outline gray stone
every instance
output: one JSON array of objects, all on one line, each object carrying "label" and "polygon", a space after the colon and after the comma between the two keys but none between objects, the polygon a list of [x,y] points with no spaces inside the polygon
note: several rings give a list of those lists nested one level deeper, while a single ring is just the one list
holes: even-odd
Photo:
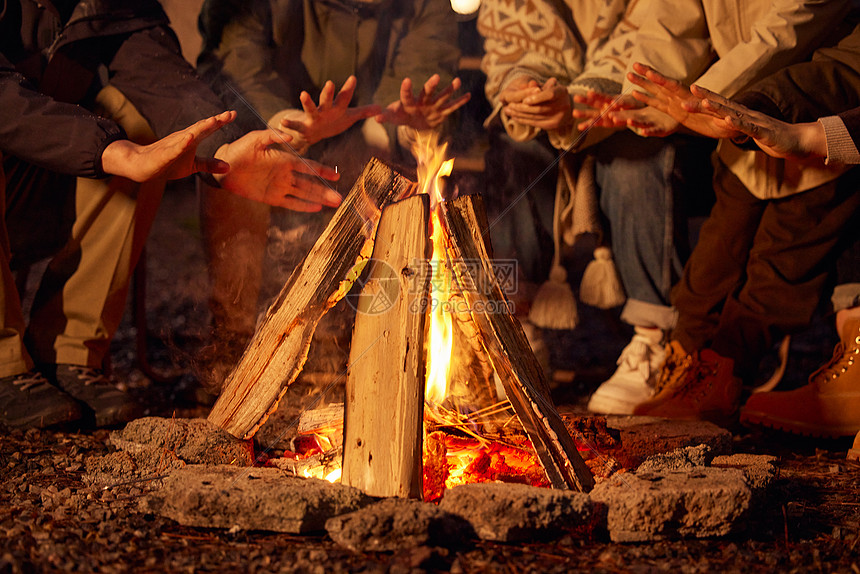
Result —
[{"label": "gray stone", "polygon": [[691,446],[677,449],[667,453],[652,455],[641,464],[637,470],[637,474],[649,472],[691,470],[696,467],[707,466],[711,459],[709,445],[702,444],[697,446]]},{"label": "gray stone", "polygon": [[389,498],[351,513],[329,519],[326,523],[326,529],[331,538],[340,545],[356,552],[393,551],[420,546],[440,546],[444,547],[461,546],[463,542],[473,537],[470,526],[460,518],[446,512],[433,504],[412,500],[397,498]]},{"label": "gray stone", "polygon": [[187,526],[302,533],[322,531],[328,518],[354,511],[370,503],[372,499],[356,488],[319,480],[286,476],[281,470],[270,468],[240,468],[228,465],[214,466],[189,465],[173,471],[165,478],[161,489],[148,495],[141,500],[140,509],[144,512],[162,515]]},{"label": "gray stone", "polygon": [[254,464],[253,442],[238,439],[212,424],[207,419],[172,419],[156,417],[145,417],[130,422],[124,429],[112,432],[110,436],[110,443],[133,456],[136,460],[141,461],[168,456],[172,456],[188,464],[230,464],[240,466],[250,466]]},{"label": "gray stone", "polygon": [[483,540],[510,542],[557,537],[573,530],[587,535],[595,529],[599,521],[593,504],[586,493],[547,489],[518,484],[486,483],[461,485],[446,492],[440,504],[441,509],[461,517],[470,523],[476,535]]},{"label": "gray stone", "polygon": [[749,486],[755,495],[765,492],[778,471],[774,463],[779,459],[775,456],[769,455],[758,455],[742,453],[738,454],[714,457],[710,466],[722,468],[733,468],[742,470]]},{"label": "gray stone", "polygon": [[703,444],[710,447],[712,456],[728,454],[732,453],[732,436],[730,432],[706,421],[664,419],[655,417],[637,416],[606,416],[607,427],[614,435],[616,432],[621,445],[606,452],[611,455],[625,468],[636,468],[649,457],[656,454],[670,452],[680,448]]},{"label": "gray stone", "polygon": [[752,495],[742,471],[728,468],[697,467],[688,471],[670,471],[643,473],[621,473],[596,486],[590,494],[591,499],[607,506],[607,527],[612,540],[618,542],[650,541],[665,539],[723,536],[742,529],[750,506]]}]

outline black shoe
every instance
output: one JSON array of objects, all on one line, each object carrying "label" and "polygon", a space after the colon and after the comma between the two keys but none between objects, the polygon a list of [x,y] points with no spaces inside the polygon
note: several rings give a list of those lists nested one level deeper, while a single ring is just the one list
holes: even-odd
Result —
[{"label": "black shoe", "polygon": [[56,384],[73,397],[87,406],[91,412],[96,427],[113,426],[131,421],[143,415],[145,410],[127,393],[119,389],[104,373],[101,369],[91,367],[65,364],[58,364],[56,372]]},{"label": "black shoe", "polygon": [[58,424],[76,421],[82,417],[82,411],[77,401],[51,384],[42,374],[36,371],[30,371],[25,373],[0,378],[0,422],[11,427],[43,428]]}]

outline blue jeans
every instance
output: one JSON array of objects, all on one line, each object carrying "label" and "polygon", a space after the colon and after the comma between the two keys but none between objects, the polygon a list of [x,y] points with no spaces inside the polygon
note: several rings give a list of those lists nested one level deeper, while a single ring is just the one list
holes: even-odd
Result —
[{"label": "blue jeans", "polygon": [[631,325],[668,329],[673,328],[676,313],[669,303],[671,288],[679,279],[691,250],[691,241],[688,223],[689,216],[708,208],[713,194],[710,155],[714,143],[703,138],[672,136],[668,138],[643,138],[625,130],[613,136],[597,146],[596,182],[600,190],[600,206],[608,221],[612,248],[617,268],[628,297],[620,318]]},{"label": "blue jeans", "polygon": [[495,259],[516,259],[520,278],[532,283],[541,283],[547,279],[553,255],[553,211],[557,174],[557,169],[546,170],[555,160],[559,152],[553,148],[545,137],[523,142],[515,141],[502,131],[495,131],[490,133],[490,147],[486,155],[486,205],[491,241]]}]

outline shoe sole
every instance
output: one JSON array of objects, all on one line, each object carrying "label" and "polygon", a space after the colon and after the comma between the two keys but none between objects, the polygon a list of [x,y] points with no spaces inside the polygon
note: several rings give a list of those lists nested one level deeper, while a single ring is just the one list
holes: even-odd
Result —
[{"label": "shoe sole", "polygon": [[632,415],[636,404],[610,399],[606,397],[597,397],[593,396],[587,405],[587,410],[593,413],[608,415]]},{"label": "shoe sole", "polygon": [[772,429],[808,437],[817,438],[835,439],[852,436],[856,435],[859,429],[855,427],[827,427],[801,423],[797,421],[777,418],[764,413],[756,412],[742,411],[740,418],[741,423],[767,427]]},{"label": "shoe sole", "polygon": [[83,414],[78,410],[71,409],[63,413],[53,413],[49,416],[35,416],[6,421],[9,426],[15,428],[38,428],[42,429],[78,421],[82,418]]}]

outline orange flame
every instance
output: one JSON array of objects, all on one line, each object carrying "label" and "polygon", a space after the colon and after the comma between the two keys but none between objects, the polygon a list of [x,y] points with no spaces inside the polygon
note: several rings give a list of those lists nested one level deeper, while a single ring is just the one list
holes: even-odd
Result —
[{"label": "orange flame", "polygon": [[431,237],[433,248],[431,263],[432,270],[430,322],[428,337],[428,372],[426,381],[425,398],[430,404],[442,402],[447,394],[453,344],[453,323],[448,304],[451,291],[451,273],[446,264],[446,248],[443,228],[437,207],[444,199],[442,178],[451,174],[454,160],[446,160],[447,143],[439,143],[438,134],[432,130],[428,132],[416,132],[412,147],[413,155],[416,156],[419,193],[429,193],[431,201]]},{"label": "orange flame", "polygon": [[453,167],[454,159],[444,160],[447,149],[447,143],[439,143],[438,135],[434,130],[425,132],[415,132],[415,137],[411,144],[413,153],[417,161],[417,170],[419,193],[426,193],[430,195],[431,203],[431,211],[435,212],[437,205],[445,199],[442,191],[444,187],[442,178],[451,174]]},{"label": "orange flame", "polygon": [[438,215],[435,211],[431,218],[433,253],[432,263],[431,300],[428,354],[428,372],[426,381],[425,400],[431,403],[441,403],[447,395],[453,345],[453,323],[451,315],[447,308],[451,285],[451,275],[445,264],[445,252],[444,233]]}]

